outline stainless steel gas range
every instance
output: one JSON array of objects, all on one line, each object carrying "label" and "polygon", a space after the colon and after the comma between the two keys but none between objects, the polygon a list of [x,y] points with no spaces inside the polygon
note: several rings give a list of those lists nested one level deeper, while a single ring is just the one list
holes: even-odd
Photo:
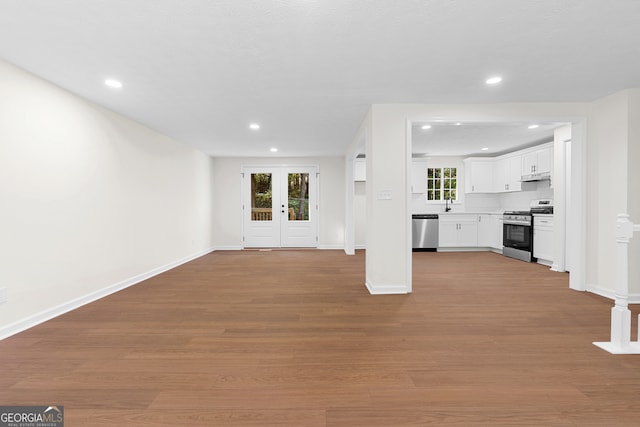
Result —
[{"label": "stainless steel gas range", "polygon": [[503,255],[529,262],[535,261],[533,254],[533,214],[538,213],[553,213],[553,201],[549,199],[532,200],[529,211],[510,211],[504,212],[503,219]]}]

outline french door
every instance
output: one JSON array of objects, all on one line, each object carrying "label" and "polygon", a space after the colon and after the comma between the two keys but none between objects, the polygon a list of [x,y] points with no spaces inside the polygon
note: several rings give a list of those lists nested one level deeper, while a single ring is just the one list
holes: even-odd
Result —
[{"label": "french door", "polygon": [[318,225],[317,176],[316,166],[301,166],[297,167],[243,167],[243,247],[317,247]]}]

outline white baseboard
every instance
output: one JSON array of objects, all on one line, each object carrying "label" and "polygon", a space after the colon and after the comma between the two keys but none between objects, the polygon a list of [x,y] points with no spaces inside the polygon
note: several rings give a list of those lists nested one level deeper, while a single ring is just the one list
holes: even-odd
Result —
[{"label": "white baseboard", "polygon": [[4,339],[33,327],[92,302],[96,301],[109,295],[132,286],[150,278],[160,274],[212,252],[216,249],[210,248],[184,258],[138,275],[75,299],[45,310],[0,328],[0,340]]},{"label": "white baseboard", "polygon": [[367,288],[371,295],[380,295],[401,294],[405,294],[409,293],[406,287],[401,285],[393,284],[373,284],[368,278],[365,283]]},{"label": "white baseboard", "polygon": [[479,247],[438,247],[436,252],[483,252],[490,251],[490,249],[489,248]]},{"label": "white baseboard", "polygon": [[316,248],[318,249],[323,250],[344,250],[344,246],[342,245],[320,245]]},{"label": "white baseboard", "polygon": [[355,245],[354,248],[356,250],[362,250],[366,249],[366,245]]},{"label": "white baseboard", "polygon": [[[585,290],[598,295],[609,299],[615,301],[615,290],[606,289],[592,284],[587,284]],[[640,294],[636,293],[630,293],[628,296],[628,304],[640,304]]]},{"label": "white baseboard", "polygon": [[216,246],[215,249],[217,251],[236,251],[243,250],[243,247],[241,246]]},{"label": "white baseboard", "polygon": [[615,291],[599,287],[595,285],[589,284],[587,284],[585,290],[588,292],[590,292],[603,297],[613,300],[615,299]]}]

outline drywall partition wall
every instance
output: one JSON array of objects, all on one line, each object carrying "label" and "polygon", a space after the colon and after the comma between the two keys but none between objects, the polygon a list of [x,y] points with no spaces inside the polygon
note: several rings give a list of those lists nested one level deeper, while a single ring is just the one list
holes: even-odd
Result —
[{"label": "drywall partition wall", "polygon": [[629,113],[628,92],[622,91],[594,102],[592,118],[589,125],[589,193],[589,205],[588,214],[594,216],[593,227],[589,227],[587,250],[587,255],[591,262],[587,262],[588,289],[600,294],[612,297],[615,290],[616,262],[615,222],[618,213],[623,213],[628,211],[627,200],[629,177],[627,166]]},{"label": "drywall partition wall", "polygon": [[382,105],[372,105],[370,122],[367,127],[366,148],[366,165],[367,175],[366,198],[367,213],[366,234],[367,243],[366,260],[366,284],[371,294],[397,294],[411,292],[411,270],[410,213],[408,183],[407,176],[411,154],[407,149],[407,130],[406,121],[400,116],[395,115],[392,106]]},{"label": "drywall partition wall", "polygon": [[366,182],[361,181],[353,182],[353,188],[354,198],[353,202],[354,218],[354,235],[355,249],[366,249],[366,225],[367,221],[366,198]]},{"label": "drywall partition wall", "polygon": [[319,199],[320,203],[319,226],[319,248],[326,249],[342,249],[344,244],[345,180],[344,157],[292,158],[273,157],[255,158],[222,158],[214,159],[215,169],[214,173],[216,210],[214,220],[215,248],[222,250],[237,250],[242,248],[242,201],[241,172],[243,166],[254,166],[267,165],[271,166],[292,165],[317,165],[320,174],[319,179]]},{"label": "drywall partition wall", "polygon": [[136,123],[90,103],[4,62],[0,62],[0,288],[6,288],[7,302],[0,305],[0,336],[8,336],[34,324],[95,299],[210,250],[212,246],[212,162],[211,158]]},{"label": "drywall partition wall", "polygon": [[[627,160],[628,182],[628,197],[627,209],[632,221],[637,224],[640,224],[640,116],[640,89],[629,90],[629,106],[628,145]],[[631,292],[635,294],[634,302],[640,302],[640,262],[630,262],[629,280]],[[635,233],[630,244],[629,260],[640,260],[640,233]]]},{"label": "drywall partition wall", "polygon": [[567,161],[567,144],[571,139],[571,126],[565,126],[554,130],[553,163],[553,170],[554,172],[552,180],[553,188],[552,192],[555,196],[554,209],[554,257],[551,269],[554,271],[562,272],[566,271],[566,250],[567,232],[566,225],[567,207],[568,205],[567,200],[570,196],[570,180],[567,180],[567,171],[570,171],[570,162]]}]

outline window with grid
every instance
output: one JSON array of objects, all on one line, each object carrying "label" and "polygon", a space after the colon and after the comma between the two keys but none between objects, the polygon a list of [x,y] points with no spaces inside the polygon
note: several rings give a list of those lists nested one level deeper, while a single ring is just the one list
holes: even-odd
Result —
[{"label": "window with grid", "polygon": [[453,167],[443,167],[441,168],[427,168],[427,201],[457,200],[457,168]]}]

